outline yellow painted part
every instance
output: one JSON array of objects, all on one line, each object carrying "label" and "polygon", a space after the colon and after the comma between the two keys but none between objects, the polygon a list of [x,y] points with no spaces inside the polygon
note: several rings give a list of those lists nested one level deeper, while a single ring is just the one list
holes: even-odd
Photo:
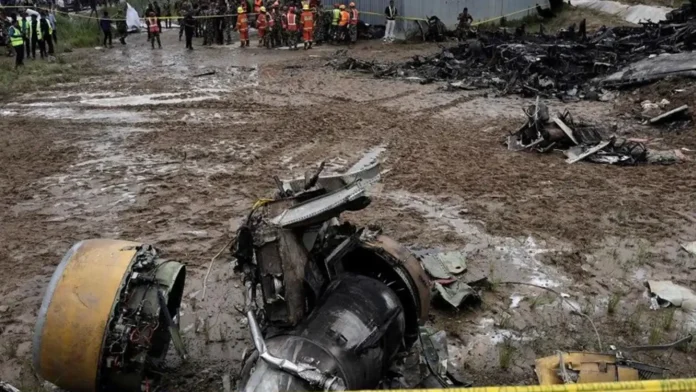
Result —
[{"label": "yellow painted part", "polygon": [[102,347],[106,326],[111,314],[117,294],[136,252],[137,243],[125,241],[97,239],[82,242],[67,263],[61,277],[58,281],[46,313],[46,317],[40,337],[40,349],[37,353],[40,374],[45,379],[71,392],[92,392],[96,390],[98,368],[100,363]]},{"label": "yellow painted part", "polygon": [[[487,387],[465,388],[433,389],[421,389],[407,390],[410,392],[604,392],[602,391],[614,392],[618,391],[625,392],[691,392],[696,391],[696,379],[672,379],[668,380],[633,381],[625,382],[601,383],[579,384],[552,385],[514,386]],[[384,392],[382,391],[359,391],[362,392]]]}]

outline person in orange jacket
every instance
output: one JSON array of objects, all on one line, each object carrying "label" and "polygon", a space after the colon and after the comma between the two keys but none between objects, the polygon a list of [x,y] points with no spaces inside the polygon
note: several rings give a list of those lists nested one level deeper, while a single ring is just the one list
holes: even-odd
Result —
[{"label": "person in orange jacket", "polygon": [[290,49],[297,49],[298,42],[297,44],[298,36],[297,38],[298,29],[298,25],[297,14],[295,11],[295,6],[290,6],[285,18],[287,25],[287,33],[288,45]]},{"label": "person in orange jacket", "polygon": [[314,23],[314,13],[310,9],[309,4],[303,4],[303,11],[301,14],[300,18],[303,29],[304,50],[311,49],[313,41]]},{"label": "person in orange jacket", "polygon": [[147,19],[148,31],[150,33],[152,48],[153,50],[155,47],[155,38],[157,41],[158,46],[161,50],[162,47],[160,37],[160,29],[158,19],[155,15],[155,11],[151,11]]},{"label": "person in orange jacket", "polygon": [[348,28],[350,35],[350,41],[354,44],[357,40],[358,32],[359,12],[356,8],[356,4],[352,1],[349,5],[350,9],[350,19]]},{"label": "person in orange jacket", "polygon": [[350,19],[350,14],[346,10],[345,5],[340,5],[340,16],[338,25],[339,31],[339,39],[337,40],[339,43],[345,41],[348,34],[348,26]]},{"label": "person in orange jacket", "polygon": [[259,39],[259,46],[264,46],[270,48],[267,30],[268,30],[268,21],[265,7],[261,6],[258,13],[256,21],[256,27],[258,31]]},{"label": "person in orange jacket", "polygon": [[240,47],[249,47],[249,32],[248,15],[243,7],[238,7],[237,12],[238,12],[237,23],[236,27],[239,32],[240,38]]}]

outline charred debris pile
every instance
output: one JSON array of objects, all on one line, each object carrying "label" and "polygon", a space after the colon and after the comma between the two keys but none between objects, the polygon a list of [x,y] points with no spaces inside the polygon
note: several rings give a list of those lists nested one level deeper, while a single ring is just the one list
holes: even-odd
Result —
[{"label": "charred debris pile", "polygon": [[527,120],[521,127],[507,136],[506,143],[509,150],[514,151],[532,151],[543,153],[554,151],[562,151],[566,157],[566,162],[572,164],[583,160],[598,163],[622,165],[632,165],[645,163],[664,164],[674,164],[685,158],[679,150],[658,151],[647,148],[643,139],[622,138],[615,136],[616,128],[588,123],[575,120],[569,110],[552,117],[549,111],[548,107],[537,98],[537,102],[525,109]]},{"label": "charred debris pile", "polygon": [[[616,88],[642,83],[671,74],[681,74],[696,77],[696,56],[692,57],[690,52],[696,45],[696,18],[684,23],[646,23],[636,26],[605,27],[591,35],[586,34],[583,21],[578,29],[574,26],[563,30],[555,36],[546,35],[542,29],[538,34],[526,35],[522,28],[513,33],[504,29],[493,32],[478,32],[471,38],[455,47],[445,48],[433,56],[416,56],[406,62],[398,63],[368,62],[349,57],[334,60],[332,64],[338,69],[355,70],[373,73],[377,78],[400,77],[427,83],[438,81],[448,81],[448,88],[467,89],[496,88],[502,94],[521,94],[527,96],[556,97],[567,100],[580,99],[600,99],[604,87]],[[681,62],[687,62],[676,69],[661,69],[646,72],[642,77],[616,77],[611,80],[604,80],[603,76],[612,74],[633,63],[650,58],[666,56],[682,52]]]}]

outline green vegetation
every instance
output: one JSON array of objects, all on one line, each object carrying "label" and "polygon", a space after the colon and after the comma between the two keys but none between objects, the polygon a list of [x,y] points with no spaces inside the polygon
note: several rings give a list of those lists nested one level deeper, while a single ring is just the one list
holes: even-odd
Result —
[{"label": "green vegetation", "polygon": [[98,74],[96,68],[83,62],[78,66],[66,63],[64,56],[59,54],[54,62],[50,62],[43,60],[25,60],[25,66],[21,67],[19,71],[14,71],[14,57],[4,57],[0,62],[0,101],[9,98],[11,94],[25,93],[44,89],[48,86],[58,83],[78,82],[81,77]]},{"label": "green vegetation", "polygon": [[100,43],[100,31],[98,25],[97,20],[72,15],[56,14],[57,33],[59,42],[56,49],[56,54],[68,52],[75,48],[90,47],[98,46]]},{"label": "green vegetation", "polygon": [[507,369],[513,364],[513,360],[516,353],[517,349],[513,344],[512,337],[505,337],[502,343],[498,345],[499,355],[499,365],[501,369]]},{"label": "green vegetation", "polygon": [[608,302],[607,308],[607,312],[610,316],[611,315],[615,314],[618,304],[619,304],[622,297],[622,294],[617,292],[618,293],[613,293]]}]

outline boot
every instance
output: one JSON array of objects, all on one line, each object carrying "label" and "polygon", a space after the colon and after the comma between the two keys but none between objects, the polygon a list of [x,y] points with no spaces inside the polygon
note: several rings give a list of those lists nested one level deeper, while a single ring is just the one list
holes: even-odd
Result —
[{"label": "boot", "polygon": [[248,40],[246,40],[246,47],[249,47],[250,45],[250,41]]},{"label": "boot", "polygon": [[242,40],[240,42],[240,46],[242,49],[245,45],[245,42],[246,41]]},{"label": "boot", "polygon": [[308,44],[306,41],[304,44],[304,50],[307,50],[308,48]]},{"label": "boot", "polygon": [[310,41],[308,45],[308,49],[311,49],[312,47],[313,42]]}]

